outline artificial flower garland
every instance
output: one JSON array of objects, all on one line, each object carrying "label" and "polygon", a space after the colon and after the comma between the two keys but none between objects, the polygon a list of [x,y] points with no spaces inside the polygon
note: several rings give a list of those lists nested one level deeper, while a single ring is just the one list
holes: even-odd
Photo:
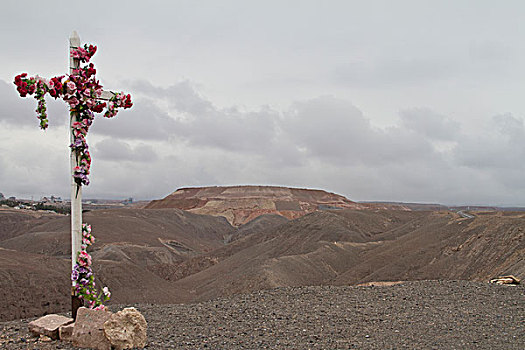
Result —
[{"label": "artificial flower garland", "polygon": [[[70,54],[72,58],[77,59],[85,65],[77,67],[64,81],[65,76],[58,76],[47,80],[38,76],[30,77],[25,73],[16,76],[14,82],[21,97],[34,94],[34,97],[37,101],[37,117],[40,121],[40,127],[43,131],[48,128],[47,110],[45,96],[48,92],[54,99],[61,98],[69,104],[71,117],[77,119],[71,124],[73,137],[70,147],[76,153],[77,163],[73,170],[73,177],[78,187],[89,184],[89,178],[91,159],[86,138],[88,132],[96,113],[100,113],[106,108],[104,117],[111,118],[117,115],[118,108],[126,109],[132,107],[131,96],[122,92],[114,94],[107,103],[98,100],[102,93],[102,86],[95,77],[96,71],[92,62],[88,64],[92,56],[96,53],[97,47],[92,45],[84,45],[84,47],[71,49]],[[91,226],[82,223],[82,242],[81,249],[77,256],[76,262],[71,275],[72,284],[76,294],[80,299],[86,301],[89,308],[104,308],[103,303],[109,299],[111,295],[107,287],[103,288],[102,292],[97,295],[94,277],[91,267],[91,257],[87,252],[87,247],[94,243],[95,238],[91,233]]]},{"label": "artificial flower garland", "polygon": [[65,76],[59,76],[47,80],[38,76],[30,77],[25,73],[16,76],[14,82],[21,97],[34,94],[34,97],[37,101],[37,117],[40,121],[40,128],[44,130],[48,128],[47,109],[44,97],[48,92],[54,99],[61,98],[69,104],[71,116],[76,115],[76,121],[72,123],[73,135],[73,141],[70,146],[77,153],[77,165],[72,173],[76,183],[80,186],[89,184],[89,178],[91,159],[86,140],[86,136],[96,113],[101,113],[105,107],[104,117],[111,118],[117,114],[119,108],[132,108],[131,95],[117,92],[107,103],[98,100],[102,93],[102,86],[95,77],[96,72],[93,63],[88,63],[97,50],[96,46],[86,44],[83,48],[76,48],[71,50],[71,57],[85,64],[77,68],[64,80]]},{"label": "artificial flower garland", "polygon": [[88,308],[96,309],[100,309],[104,308],[104,303],[110,299],[111,294],[108,288],[104,287],[101,292],[97,294],[93,272],[91,267],[92,259],[89,253],[87,253],[87,247],[94,243],[95,239],[91,233],[91,229],[90,225],[84,224],[82,226],[82,241],[81,250],[78,254],[77,258],[77,262],[74,266],[71,276],[72,284],[76,294],[82,300],[86,302]]}]

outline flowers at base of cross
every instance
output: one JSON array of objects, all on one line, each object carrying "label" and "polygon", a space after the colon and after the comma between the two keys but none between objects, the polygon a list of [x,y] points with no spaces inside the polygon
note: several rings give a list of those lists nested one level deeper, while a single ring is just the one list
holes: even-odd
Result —
[{"label": "flowers at base of cross", "polygon": [[91,232],[91,226],[83,223],[82,228],[82,240],[81,249],[78,253],[76,263],[71,274],[72,285],[74,289],[76,296],[83,300],[88,308],[100,310],[104,308],[104,303],[110,299],[111,293],[107,287],[102,288],[102,291],[98,292],[96,288],[95,279],[91,266],[92,260],[90,255],[87,251],[87,248],[95,242],[95,239]]},{"label": "flowers at base of cross", "polygon": [[26,72],[15,77],[14,82],[21,97],[33,95],[37,102],[36,114],[40,122],[40,129],[46,130],[48,125],[46,102],[44,97],[48,92],[54,99],[61,98],[70,106],[70,113],[74,121],[72,124],[73,138],[70,148],[76,152],[77,158],[77,166],[72,175],[79,186],[88,185],[91,161],[86,140],[86,137],[96,113],[102,113],[105,107],[106,109],[104,116],[110,118],[115,116],[120,108],[126,109],[132,107],[131,96],[122,92],[116,94],[106,103],[100,103],[97,99],[102,95],[102,86],[95,77],[96,71],[93,63],[88,63],[97,50],[96,46],[86,44],[83,48],[72,48],[69,55],[84,64],[73,70],[71,75],[54,77],[48,81],[37,76],[29,78]]}]

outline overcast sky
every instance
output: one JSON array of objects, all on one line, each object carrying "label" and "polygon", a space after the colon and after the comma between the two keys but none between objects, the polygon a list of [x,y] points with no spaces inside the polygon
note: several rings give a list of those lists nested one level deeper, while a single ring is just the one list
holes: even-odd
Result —
[{"label": "overcast sky", "polygon": [[254,184],[317,188],[339,193],[353,200],[375,200],[525,206],[525,5],[524,1],[303,1],[113,1],[61,2],[3,0],[0,19],[0,193],[26,198],[55,194],[69,198],[68,113],[65,103],[48,99],[50,127],[45,133],[38,128],[34,98],[19,98],[12,81],[21,72],[50,77],[68,72],[68,36],[77,29],[82,41],[99,45],[94,59],[98,77],[105,88],[132,93],[134,108],[120,112],[116,119],[97,118],[87,138],[93,158],[91,184],[83,189],[85,198],[160,198],[183,186]]}]

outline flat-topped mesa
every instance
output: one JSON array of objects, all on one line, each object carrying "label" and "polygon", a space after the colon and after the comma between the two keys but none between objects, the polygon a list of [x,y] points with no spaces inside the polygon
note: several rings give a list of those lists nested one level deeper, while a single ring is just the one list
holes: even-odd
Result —
[{"label": "flat-topped mesa", "polygon": [[317,210],[336,209],[364,209],[365,206],[351,201],[343,196],[321,190],[317,190],[271,186],[216,186],[214,187],[203,187],[181,188],[161,200],[154,200],[147,205],[145,209],[176,208],[196,213],[225,217],[233,226],[239,226],[265,214],[277,214],[292,220]]}]

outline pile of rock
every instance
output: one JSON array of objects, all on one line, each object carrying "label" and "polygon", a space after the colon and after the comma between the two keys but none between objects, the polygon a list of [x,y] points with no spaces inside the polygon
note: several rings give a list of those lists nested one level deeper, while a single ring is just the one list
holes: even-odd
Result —
[{"label": "pile of rock", "polygon": [[115,313],[110,312],[106,309],[100,310],[95,310],[82,307],[78,309],[76,321],[71,318],[59,315],[47,315],[29,323],[29,329],[35,336],[45,337],[67,341],[78,347],[102,350],[141,348],[145,347],[147,339],[147,324],[145,319],[141,313],[133,307],[124,309]]}]

